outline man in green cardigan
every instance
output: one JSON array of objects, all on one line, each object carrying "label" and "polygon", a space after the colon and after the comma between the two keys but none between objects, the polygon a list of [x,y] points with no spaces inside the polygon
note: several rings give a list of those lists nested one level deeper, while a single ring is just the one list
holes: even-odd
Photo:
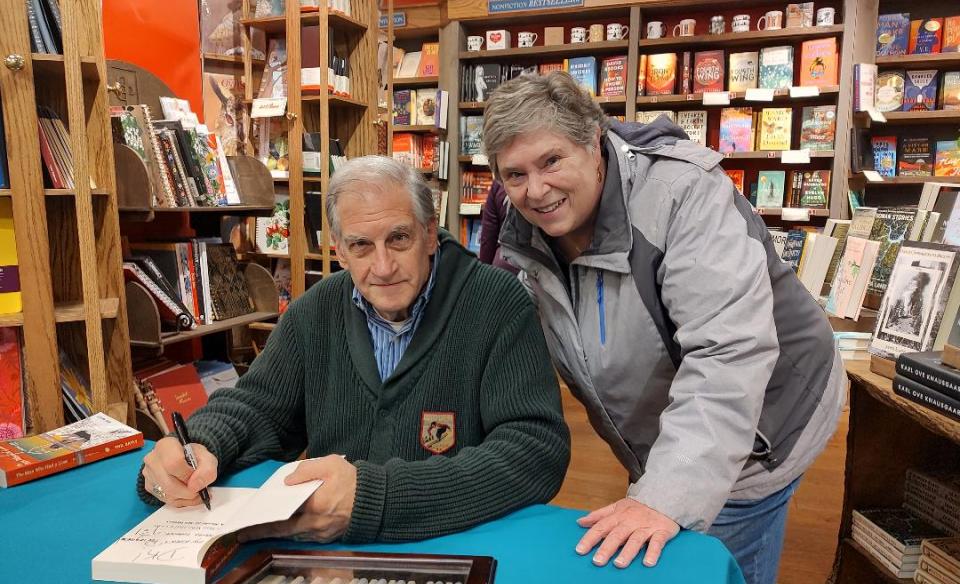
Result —
[{"label": "man in green cardigan", "polygon": [[559,489],[569,460],[569,434],[563,419],[558,387],[535,309],[519,282],[508,273],[483,264],[437,227],[432,194],[417,171],[389,158],[369,156],[348,161],[332,178],[326,203],[327,215],[343,271],[323,280],[290,305],[261,353],[234,389],[219,390],[187,423],[198,461],[196,471],[186,464],[180,443],[173,436],[160,440],[146,458],[137,484],[144,501],[181,506],[199,505],[198,492],[222,474],[269,459],[294,460],[305,450],[307,458],[287,480],[288,485],[321,478],[325,482],[290,520],[251,528],[240,535],[242,539],[273,537],[352,542],[415,540],[460,531],[527,505],[550,500]]}]

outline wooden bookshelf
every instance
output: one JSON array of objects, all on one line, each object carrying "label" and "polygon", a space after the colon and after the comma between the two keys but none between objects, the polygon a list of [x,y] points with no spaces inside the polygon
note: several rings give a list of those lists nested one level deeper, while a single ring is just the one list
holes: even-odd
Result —
[{"label": "wooden bookshelf", "polygon": [[[809,217],[829,217],[830,213],[829,209],[811,208],[790,208],[791,211],[806,211]],[[785,208],[757,208],[756,210],[758,215],[765,216],[775,216],[780,217],[784,215]]]},{"label": "wooden bookshelf", "polygon": [[192,207],[158,208],[152,209],[156,213],[190,213],[213,214],[219,213],[229,215],[268,215],[272,213],[274,208],[272,205],[267,206],[243,205],[232,205],[230,206]]},{"label": "wooden bookshelf", "polygon": [[844,31],[844,26],[840,24],[832,26],[795,28],[787,28],[775,30],[754,31],[713,35],[701,35],[686,37],[668,37],[656,39],[642,39],[638,41],[638,46],[642,49],[658,49],[675,48],[679,49],[710,46],[712,48],[729,48],[741,46],[804,40],[833,36],[841,36]]},{"label": "wooden bookshelf", "polygon": [[[740,152],[724,153],[723,156],[729,159],[745,159],[749,160],[764,159],[780,159],[782,155],[783,151],[751,151],[749,152]],[[809,155],[811,159],[820,158],[833,158],[835,155],[835,151],[811,151]],[[790,166],[796,166],[792,164]]]},{"label": "wooden bookshelf", "polygon": [[885,56],[876,56],[876,64],[881,67],[887,67],[908,68],[912,67],[929,68],[945,68],[960,67],[960,53],[940,53],[936,54],[907,55]]},{"label": "wooden bookshelf", "polygon": [[132,346],[141,347],[159,348],[229,330],[235,327],[243,326],[278,317],[278,312],[254,312],[240,317],[219,321],[209,325],[201,325],[192,330],[176,333],[162,334],[158,343],[139,341],[131,341]]},{"label": "wooden bookshelf", "polygon": [[[735,91],[727,92],[729,96],[730,106],[737,105],[750,105],[758,107],[763,107],[769,104],[789,105],[795,102],[804,102],[825,97],[832,99],[841,92],[839,86],[820,87],[818,96],[792,98],[788,89],[779,89],[774,91],[773,101],[746,100],[746,91]],[[683,95],[667,95],[639,96],[636,101],[638,105],[656,105],[692,103],[702,105],[703,93],[692,93]],[[717,106],[707,105],[703,107],[728,107],[728,104]]]},{"label": "wooden bookshelf", "polygon": [[[897,176],[893,177],[884,177],[883,182],[866,182],[870,187],[887,186],[920,185],[930,182],[934,182],[950,184],[960,184],[960,176]],[[861,175],[851,175],[851,180],[866,181],[865,177]]]},{"label": "wooden bookshelf", "polygon": [[960,124],[960,110],[935,110],[933,111],[887,112],[883,114],[886,118],[887,124],[906,125],[939,124]]},{"label": "wooden bookshelf", "polygon": [[407,88],[430,87],[439,87],[439,76],[430,76],[428,77],[418,77],[394,78],[393,83],[395,88]]},{"label": "wooden bookshelf", "polygon": [[423,133],[438,133],[438,127],[430,125],[394,125],[393,130],[396,132]]},{"label": "wooden bookshelf", "polygon": [[864,582],[912,582],[895,578],[864,549],[851,539],[852,513],[854,509],[900,507],[903,501],[905,472],[909,467],[927,470],[960,470],[960,422],[897,395],[893,392],[891,380],[870,370],[870,361],[848,361],[845,367],[850,380],[849,417],[843,506],[834,571],[830,581],[840,584],[852,584]]},{"label": "wooden bookshelf", "polygon": [[[18,315],[0,317],[0,323],[21,327],[29,414],[33,432],[47,431],[65,424],[60,385],[60,353],[64,352],[88,379],[94,411],[104,411],[126,423],[133,423],[132,377],[122,271],[112,137],[109,118],[106,66],[103,51],[101,3],[97,0],[77,0],[61,3],[64,55],[31,55],[29,25],[22,1],[0,0],[0,55],[21,55],[28,66],[0,68],[0,91],[6,128],[14,228],[18,235],[18,250],[23,309]],[[38,103],[55,110],[69,130],[69,140],[77,186],[70,190],[44,188],[38,133],[37,108]],[[92,178],[99,188],[91,189],[86,177]]]},{"label": "wooden bookshelf", "polygon": [[[205,63],[214,63],[229,66],[243,67],[244,63],[243,57],[238,55],[222,55],[211,53],[203,53],[202,58]],[[262,59],[251,59],[251,64],[257,67],[261,67],[265,65],[265,61]]]},{"label": "wooden bookshelf", "polygon": [[[323,2],[317,11],[301,12],[297,2],[287,2],[285,15],[253,19],[255,0],[244,0],[241,5],[245,55],[249,54],[251,29],[260,29],[269,37],[285,37],[287,58],[287,102],[286,127],[290,173],[286,178],[273,178],[273,183],[285,183],[288,187],[290,206],[289,258],[291,267],[291,285],[293,298],[300,296],[306,289],[307,234],[305,187],[310,182],[310,189],[327,194],[330,180],[330,139],[339,138],[348,159],[372,153],[376,150],[377,49],[378,17],[376,4],[354,0],[351,7],[353,14],[349,16],[332,10]],[[347,57],[350,64],[351,96],[335,96],[325,91],[305,92],[300,84],[304,50],[317,51],[320,68],[320,87],[328,86],[329,69],[325,65],[331,61],[326,31],[333,31],[334,51]],[[321,145],[321,172],[319,176],[303,176],[302,136],[304,132],[319,132]],[[331,274],[333,257],[330,247],[329,229],[324,228],[321,249],[322,272],[324,276]],[[301,31],[305,27],[320,27],[320,47],[302,47]],[[246,62],[244,68],[247,103],[252,103],[254,92],[252,67]],[[326,209],[321,205],[322,221],[326,226]]]},{"label": "wooden bookshelf", "polygon": [[493,60],[530,57],[563,57],[576,56],[581,54],[602,55],[626,52],[629,46],[629,40],[605,41],[589,43],[578,43],[550,46],[539,46],[498,50],[460,51],[460,60],[465,62],[485,60]]}]

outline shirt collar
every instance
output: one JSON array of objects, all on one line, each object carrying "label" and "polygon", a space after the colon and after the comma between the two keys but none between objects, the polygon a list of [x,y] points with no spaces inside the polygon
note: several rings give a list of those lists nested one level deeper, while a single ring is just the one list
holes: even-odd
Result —
[{"label": "shirt collar", "polygon": [[435,283],[437,270],[442,246],[438,246],[436,251],[431,258],[431,269],[428,282],[416,299],[406,324],[400,331],[395,331],[386,320],[377,313],[375,309],[362,295],[355,285],[353,288],[352,298],[355,305],[366,314],[367,319],[381,324],[398,335],[406,333],[417,324],[423,311],[431,296]]}]

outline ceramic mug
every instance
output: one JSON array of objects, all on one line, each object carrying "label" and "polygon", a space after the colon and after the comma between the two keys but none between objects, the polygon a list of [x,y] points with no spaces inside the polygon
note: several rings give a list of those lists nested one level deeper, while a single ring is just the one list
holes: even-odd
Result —
[{"label": "ceramic mug", "polygon": [[768,11],[765,15],[760,17],[757,22],[757,26],[759,31],[781,29],[783,21],[783,11]]},{"label": "ceramic mug", "polygon": [[537,34],[533,32],[518,32],[518,47],[532,47],[535,43],[538,38]]},{"label": "ceramic mug", "polygon": [[582,43],[586,42],[587,36],[587,29],[583,27],[572,27],[571,30],[571,43]]},{"label": "ceramic mug", "polygon": [[629,30],[628,26],[617,23],[612,23],[607,25],[606,29],[607,39],[609,41],[614,41],[621,40],[627,37]]},{"label": "ceramic mug", "polygon": [[831,7],[825,7],[817,10],[816,17],[816,26],[833,26],[835,23],[835,9]]},{"label": "ceramic mug", "polygon": [[672,33],[674,37],[679,36],[684,37],[689,36],[693,36],[695,31],[696,21],[695,19],[683,19],[674,28]]},{"label": "ceramic mug", "polygon": [[732,31],[736,33],[749,32],[750,28],[750,14],[740,14],[734,16],[732,20]]},{"label": "ceramic mug", "polygon": [[594,24],[589,27],[589,42],[599,42],[603,41],[604,37],[604,26],[601,24]]},{"label": "ceramic mug", "polygon": [[721,15],[718,15],[711,17],[710,22],[709,33],[713,35],[722,34],[726,33],[726,25],[724,17]]},{"label": "ceramic mug", "polygon": [[468,51],[477,51],[481,50],[485,40],[484,36],[467,36],[467,47]]},{"label": "ceramic mug", "polygon": [[665,26],[663,22],[659,21],[652,21],[647,23],[647,39],[657,39],[662,38],[665,34]]}]

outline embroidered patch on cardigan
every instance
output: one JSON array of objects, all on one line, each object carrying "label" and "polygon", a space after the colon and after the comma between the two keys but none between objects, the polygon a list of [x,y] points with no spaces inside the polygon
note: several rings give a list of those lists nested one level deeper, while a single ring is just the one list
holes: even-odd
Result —
[{"label": "embroidered patch on cardigan", "polygon": [[423,411],[421,418],[420,443],[425,449],[436,454],[441,454],[451,449],[455,443],[455,414],[451,412],[433,412]]}]

